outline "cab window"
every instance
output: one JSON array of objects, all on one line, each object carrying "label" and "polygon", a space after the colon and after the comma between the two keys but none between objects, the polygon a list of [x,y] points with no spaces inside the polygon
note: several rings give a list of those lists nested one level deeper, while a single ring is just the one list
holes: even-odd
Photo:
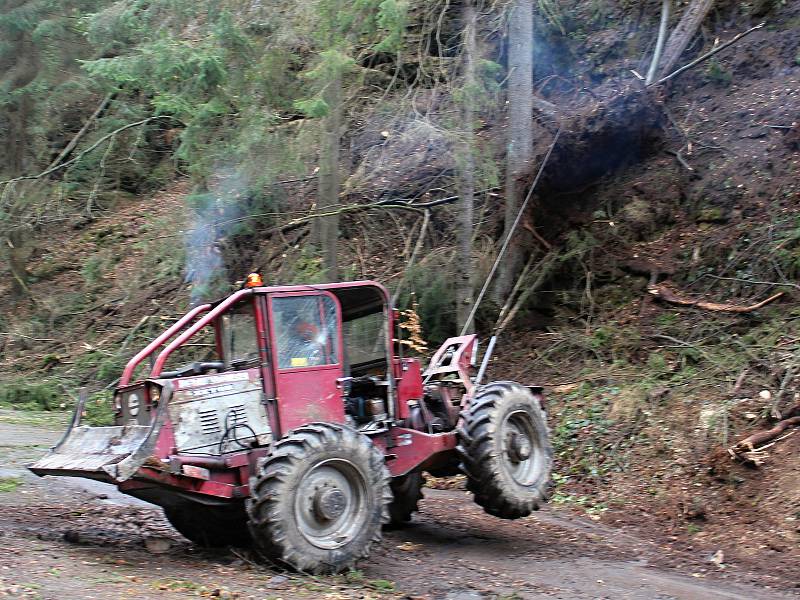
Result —
[{"label": "cab window", "polygon": [[235,307],[222,316],[222,335],[224,359],[227,367],[232,368],[242,368],[256,366],[260,363],[259,356],[254,308],[253,302],[245,302]]},{"label": "cab window", "polygon": [[272,308],[278,357],[278,367],[282,369],[311,367],[338,363],[337,313],[334,301],[325,295],[306,296],[277,297],[272,299]]},{"label": "cab window", "polygon": [[386,344],[385,339],[386,317],[382,311],[351,320],[343,323],[343,335],[346,360],[353,376],[364,375],[372,372],[376,367],[382,371],[386,370]]}]

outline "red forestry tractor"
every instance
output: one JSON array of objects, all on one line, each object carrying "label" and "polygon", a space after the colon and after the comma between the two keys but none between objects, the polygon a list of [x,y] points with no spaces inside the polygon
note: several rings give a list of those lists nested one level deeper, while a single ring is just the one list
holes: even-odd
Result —
[{"label": "red forestry tractor", "polygon": [[[384,286],[368,281],[331,284],[265,287],[257,275],[251,275],[245,288],[216,303],[196,306],[128,362],[114,395],[115,425],[104,427],[80,425],[84,402],[79,402],[71,426],[52,451],[29,468],[36,474],[85,477],[116,484],[122,492],[161,506],[172,525],[187,538],[203,546],[254,545],[264,556],[299,570],[316,573],[337,572],[353,566],[381,538],[383,524],[407,522],[422,496],[423,470],[436,475],[463,473],[476,502],[492,515],[510,520],[528,515],[546,499],[552,459],[540,388],[509,382],[479,383],[490,353],[485,353],[480,369],[476,369],[477,340],[474,334],[450,338],[440,347],[423,373],[418,359],[403,357],[396,333],[396,316]],[[215,336],[215,359],[165,371],[168,358],[206,328]],[[149,357],[149,377],[135,381],[136,368]]]}]

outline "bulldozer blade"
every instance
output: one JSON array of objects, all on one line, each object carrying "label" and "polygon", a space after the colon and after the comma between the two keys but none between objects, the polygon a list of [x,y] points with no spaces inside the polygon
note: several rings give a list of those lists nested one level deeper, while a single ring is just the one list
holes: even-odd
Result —
[{"label": "bulldozer blade", "polygon": [[166,412],[165,408],[171,392],[166,389],[152,422],[148,425],[134,425],[95,427],[78,425],[85,401],[83,396],[79,402],[72,422],[62,439],[51,449],[49,453],[27,468],[38,476],[50,475],[84,477],[114,483],[120,483],[131,478],[153,453]]}]

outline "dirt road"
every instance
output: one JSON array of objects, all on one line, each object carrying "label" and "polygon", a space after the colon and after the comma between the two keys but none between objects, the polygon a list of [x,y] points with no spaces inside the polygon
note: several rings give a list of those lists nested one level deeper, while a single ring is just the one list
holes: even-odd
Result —
[{"label": "dirt road", "polygon": [[0,545],[0,596],[49,599],[173,598],[205,596],[227,598],[418,598],[464,600],[487,598],[576,599],[580,598],[647,599],[760,599],[800,597],[790,581],[773,581],[734,565],[717,566],[708,556],[678,553],[658,544],[551,507],[525,519],[506,523],[483,514],[463,491],[427,490],[422,510],[411,527],[386,532],[384,542],[357,571],[344,576],[315,578],[300,576],[259,565],[247,552],[199,550],[170,528],[159,509],[120,494],[111,486],[80,479],[36,478],[23,467],[58,439],[59,421],[41,422],[33,415],[0,411]]}]

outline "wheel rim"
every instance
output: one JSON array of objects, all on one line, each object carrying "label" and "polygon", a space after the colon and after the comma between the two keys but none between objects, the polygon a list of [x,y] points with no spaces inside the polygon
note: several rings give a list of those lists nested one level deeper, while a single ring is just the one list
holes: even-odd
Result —
[{"label": "wheel rim", "polygon": [[344,459],[329,459],[314,466],[303,478],[298,486],[295,501],[295,513],[300,532],[310,543],[317,547],[328,550],[340,547],[348,543],[357,536],[368,517],[368,507],[369,491],[365,477],[353,463]]},{"label": "wheel rim", "polygon": [[532,418],[525,410],[511,412],[504,420],[500,429],[502,444],[502,461],[505,468],[514,481],[523,486],[530,486],[538,480],[544,468],[543,457],[536,428]]}]

